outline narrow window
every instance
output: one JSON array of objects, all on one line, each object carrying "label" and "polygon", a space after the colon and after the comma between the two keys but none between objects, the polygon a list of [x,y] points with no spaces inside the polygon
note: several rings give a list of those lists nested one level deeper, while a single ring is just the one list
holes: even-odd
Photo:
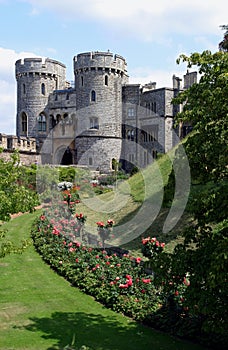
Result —
[{"label": "narrow window", "polygon": [[153,141],[153,135],[150,133],[148,133],[148,141],[151,142]]},{"label": "narrow window", "polygon": [[127,133],[127,139],[130,140],[134,141],[134,138],[135,134],[134,130],[128,130]]},{"label": "narrow window", "polygon": [[89,157],[89,165],[92,166],[93,165],[93,161],[92,157]]},{"label": "narrow window", "polygon": [[82,75],[81,77],[81,86],[85,85],[84,84],[84,79]]},{"label": "narrow window", "polygon": [[94,102],[96,101],[96,93],[93,89],[91,92],[91,101]]},{"label": "narrow window", "polygon": [[130,107],[132,108],[128,108],[128,117],[134,117],[135,113],[135,112],[134,108]]},{"label": "narrow window", "polygon": [[21,120],[22,124],[22,133],[27,133],[27,116],[23,111]]},{"label": "narrow window", "polygon": [[99,129],[99,125],[98,118],[92,117],[94,118],[90,118],[90,129],[97,129],[98,130]]},{"label": "narrow window", "polygon": [[43,82],[41,85],[41,91],[42,95],[45,95],[45,85]]},{"label": "narrow window", "polygon": [[147,133],[144,131],[141,132],[141,137],[143,142],[147,142]]},{"label": "narrow window", "polygon": [[38,131],[41,132],[45,132],[46,130],[46,118],[44,114],[40,114],[38,118]]},{"label": "narrow window", "polygon": [[158,139],[158,125],[154,125],[152,131],[151,129],[151,134],[153,141],[157,141]]},{"label": "narrow window", "polygon": [[155,160],[157,157],[157,152],[158,151],[154,150],[152,152],[152,156]]},{"label": "narrow window", "polygon": [[147,151],[144,151],[144,165],[147,165]]},{"label": "narrow window", "polygon": [[54,116],[52,115],[50,115],[50,129],[53,129],[57,123],[57,122]]},{"label": "narrow window", "polygon": [[108,77],[109,76],[105,75],[105,85],[108,86]]},{"label": "narrow window", "polygon": [[129,160],[130,162],[134,162],[134,154],[129,154]]},{"label": "narrow window", "polygon": [[154,111],[156,114],[156,102],[154,102]]},{"label": "narrow window", "polygon": [[67,92],[66,99],[67,100],[69,100],[69,94]]},{"label": "narrow window", "polygon": [[26,94],[26,86],[27,85],[23,84],[23,94]]}]

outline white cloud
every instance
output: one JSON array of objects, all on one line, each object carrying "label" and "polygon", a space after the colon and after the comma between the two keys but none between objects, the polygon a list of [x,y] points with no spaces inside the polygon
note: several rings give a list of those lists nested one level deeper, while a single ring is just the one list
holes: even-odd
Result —
[{"label": "white cloud", "polygon": [[0,117],[0,133],[15,134],[16,126],[16,91],[15,68],[15,64],[16,60],[21,59],[27,57],[37,57],[37,55],[29,52],[22,52],[18,53],[13,50],[0,47],[0,104],[1,108]]},{"label": "white cloud", "polygon": [[187,72],[183,70],[178,70],[178,72],[176,72],[165,70],[153,70],[150,68],[142,67],[138,67],[134,69],[133,69],[131,73],[132,73],[129,79],[129,83],[135,84],[139,84],[143,85],[152,82],[156,82],[156,88],[168,87],[172,87],[173,85],[172,79],[173,75],[174,74],[183,80],[183,75]]},{"label": "white cloud", "polygon": [[2,133],[11,134],[15,134],[15,114],[16,116],[15,105],[16,96],[15,91],[15,84],[8,82],[4,80],[0,80],[0,103],[1,107],[0,124],[0,132]]},{"label": "white cloud", "polygon": [[43,10],[49,10],[62,16],[61,17],[77,20],[77,18],[90,19],[104,23],[106,26],[106,30],[110,29],[123,35],[129,35],[140,38],[144,41],[157,40],[169,35],[171,33],[178,33],[196,35],[208,33],[212,34],[219,30],[219,25],[227,23],[228,4],[226,0],[215,1],[211,0],[204,1],[192,0],[188,2],[181,0],[161,0],[156,2],[151,0],[117,0],[113,1],[101,0],[48,0],[23,0],[33,6],[36,13]]}]

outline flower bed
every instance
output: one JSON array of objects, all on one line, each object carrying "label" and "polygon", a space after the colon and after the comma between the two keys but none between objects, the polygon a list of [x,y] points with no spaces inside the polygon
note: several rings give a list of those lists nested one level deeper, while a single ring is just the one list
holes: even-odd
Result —
[{"label": "flower bed", "polygon": [[83,291],[91,295],[97,300],[113,310],[123,313],[137,320],[144,320],[147,315],[159,309],[161,302],[159,294],[153,283],[153,276],[145,274],[140,258],[133,257],[124,253],[122,257],[108,249],[106,250],[100,248],[88,246],[79,241],[78,236],[78,229],[80,214],[77,214],[69,218],[63,217],[63,208],[60,209],[55,209],[50,216],[50,212],[42,214],[34,225],[32,232],[32,237],[36,248],[46,262],[56,271],[70,281],[73,286],[77,286]]},{"label": "flower bed", "polygon": [[[164,272],[159,274],[149,274],[144,263],[140,257],[134,257],[129,254],[121,253],[121,248],[116,254],[113,247],[108,248],[89,246],[83,239],[83,228],[86,218],[82,213],[78,214],[69,206],[66,200],[54,208],[48,208],[35,222],[32,229],[32,237],[36,248],[43,258],[56,272],[64,277],[74,286],[78,287],[84,292],[92,296],[107,307],[131,317],[136,320],[142,322],[159,329],[183,337],[200,341],[202,337],[201,321],[199,317],[191,315],[186,307],[185,292],[191,282],[184,276],[170,276],[170,272],[166,269],[168,254],[164,252],[164,243],[159,242],[156,238],[142,238],[142,252],[149,260],[151,267]],[[111,235],[111,229],[114,223],[111,219],[106,225],[102,221],[97,222],[98,235],[102,238],[104,229],[110,230],[106,235]]]}]

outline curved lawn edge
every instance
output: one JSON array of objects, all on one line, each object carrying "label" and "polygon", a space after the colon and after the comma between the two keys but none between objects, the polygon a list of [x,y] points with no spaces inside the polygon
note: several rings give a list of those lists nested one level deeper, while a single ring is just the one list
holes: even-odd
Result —
[{"label": "curved lawn edge", "polygon": [[[174,338],[143,326],[122,315],[105,308],[91,297],[84,294],[76,288],[72,288],[66,280],[55,273],[48,265],[44,263],[41,257],[32,245],[21,255],[10,255],[0,261],[1,276],[0,293],[0,336],[1,342],[0,349],[35,350],[46,350],[63,349],[68,343],[70,345],[75,334],[75,346],[79,347],[84,344],[95,350],[139,350],[149,349],[192,350],[192,344]],[[35,218],[39,215],[40,211],[30,214],[25,214],[3,225],[8,229],[8,236],[16,241],[29,238],[31,228]],[[199,350],[203,348],[194,344],[194,349]]]},{"label": "curved lawn edge", "polygon": [[[146,345],[148,349],[153,345],[153,349],[161,349],[163,345],[162,345],[165,340],[166,343],[165,339],[169,339],[166,345],[167,348],[171,349],[173,348],[171,344],[174,342],[178,342],[174,345],[174,349],[179,349],[179,345],[182,350],[192,348],[193,344],[195,349],[204,349],[206,348],[199,345],[187,342],[184,339],[183,341],[177,338],[175,338],[171,336],[166,333],[161,333],[161,332],[145,326],[121,314],[114,312],[115,318],[118,314],[118,317],[123,317],[124,320],[127,320],[127,324],[134,324],[137,330],[139,326],[141,330],[145,336],[145,332],[150,339],[148,344]],[[160,335],[162,340],[161,345],[156,345],[152,342],[150,341],[154,338],[153,337],[157,338],[158,333]],[[106,310],[106,312],[107,312],[111,311],[113,316],[113,311],[107,308],[104,308],[104,305],[99,302],[94,300],[93,297],[90,297],[94,302],[102,307],[102,310]],[[145,349],[145,346],[141,341],[139,346],[139,343],[136,348],[138,350],[144,347]],[[133,344],[131,348],[129,348],[129,343],[128,345],[126,344],[127,348],[132,349],[136,349],[134,345]],[[77,292],[79,291],[77,287],[73,287],[73,289],[77,290]],[[121,349],[125,347],[121,345],[122,346],[116,349]],[[47,266],[51,266],[49,262]],[[154,334],[155,331],[156,337]],[[53,269],[53,265],[51,268]],[[55,267],[54,270],[56,272]],[[146,338],[145,341],[147,341]],[[109,348],[112,349],[112,347]]]}]

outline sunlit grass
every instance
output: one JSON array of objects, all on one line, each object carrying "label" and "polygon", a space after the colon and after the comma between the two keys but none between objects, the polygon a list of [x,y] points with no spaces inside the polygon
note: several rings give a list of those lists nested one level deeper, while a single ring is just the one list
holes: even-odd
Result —
[{"label": "sunlit grass", "polygon": [[[95,350],[143,350],[148,349],[191,350],[193,345],[140,325],[130,319],[105,308],[91,297],[84,294],[60,277],[44,263],[31,244],[22,255],[10,255],[0,261],[1,280],[0,289],[0,350],[47,350],[62,349],[71,342],[75,335],[75,347],[85,345]],[[16,242],[29,238],[31,226],[36,216],[40,214],[40,210],[32,214],[25,214],[4,225],[8,230],[8,238]],[[203,349],[194,344],[194,350]]]}]

